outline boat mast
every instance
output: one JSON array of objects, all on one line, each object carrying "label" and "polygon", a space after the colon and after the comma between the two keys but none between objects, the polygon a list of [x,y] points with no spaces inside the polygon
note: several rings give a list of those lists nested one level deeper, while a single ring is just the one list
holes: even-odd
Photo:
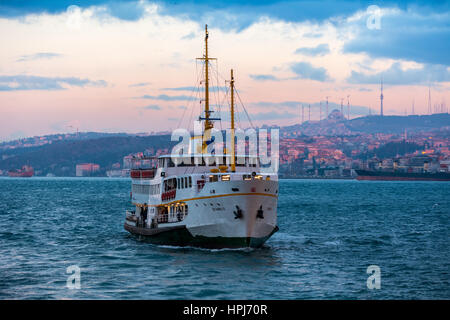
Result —
[{"label": "boat mast", "polygon": [[205,25],[205,54],[204,58],[205,66],[205,122],[204,127],[205,132],[213,127],[212,123],[209,119],[210,114],[209,107],[209,67],[208,46],[208,34],[207,25]]},{"label": "boat mast", "polygon": [[208,55],[208,33],[207,24],[205,24],[205,53],[203,57],[198,59],[204,61],[205,69],[205,77],[204,81],[205,85],[205,98],[204,96],[205,106],[204,110],[205,116],[199,120],[204,120],[204,130],[202,148],[202,153],[206,152],[207,146],[207,142],[209,139],[210,133],[210,129],[214,128],[212,120],[215,120],[210,117],[209,100],[209,60],[214,60],[217,58],[210,58]]},{"label": "boat mast", "polygon": [[233,69],[231,69],[230,92],[231,90],[231,171],[235,173],[235,135],[234,114],[234,82]]}]

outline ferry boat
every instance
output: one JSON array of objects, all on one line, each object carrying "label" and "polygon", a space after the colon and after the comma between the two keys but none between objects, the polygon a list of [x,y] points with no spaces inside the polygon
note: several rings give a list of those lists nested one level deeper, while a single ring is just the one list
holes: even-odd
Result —
[{"label": "ferry boat", "polygon": [[22,169],[15,170],[11,170],[8,172],[8,176],[11,177],[32,177],[34,174],[34,169],[30,166],[25,165],[25,166],[22,167]]},{"label": "ferry boat", "polygon": [[278,173],[262,170],[257,156],[236,155],[235,148],[234,97],[234,79],[232,70],[230,83],[231,104],[231,146],[229,152],[220,155],[210,154],[206,152],[214,119],[210,116],[209,103],[209,65],[208,48],[208,31],[205,25],[205,53],[201,59],[204,64],[204,111],[202,136],[192,138],[199,139],[199,148],[192,148],[190,155],[165,155],[157,157],[149,157],[142,159],[155,164],[150,168],[133,168],[130,173],[132,184],[131,199],[135,209],[126,211],[125,230],[141,238],[145,238],[154,244],[181,246],[191,246],[209,248],[228,248],[261,247],[277,230]]},{"label": "ferry boat", "polygon": [[403,172],[391,170],[392,171],[372,170],[361,170],[357,169],[356,172],[358,175],[356,179],[359,180],[371,180],[394,181],[450,181],[450,172]]}]

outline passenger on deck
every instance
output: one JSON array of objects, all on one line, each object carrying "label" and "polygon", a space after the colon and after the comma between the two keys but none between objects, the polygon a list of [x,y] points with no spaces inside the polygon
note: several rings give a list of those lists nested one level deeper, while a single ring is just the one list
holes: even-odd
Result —
[{"label": "passenger on deck", "polygon": [[142,206],[141,215],[142,227],[145,227],[146,226],[146,222],[148,214],[148,208],[146,203],[145,202],[143,208]]}]

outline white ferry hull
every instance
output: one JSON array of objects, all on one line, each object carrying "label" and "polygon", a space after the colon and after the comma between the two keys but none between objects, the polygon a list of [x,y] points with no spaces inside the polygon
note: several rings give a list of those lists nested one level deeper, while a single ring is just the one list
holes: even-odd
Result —
[{"label": "white ferry hull", "polygon": [[[277,231],[277,205],[278,181],[254,181],[237,181],[219,182],[207,185],[199,197],[189,199],[189,214],[182,222],[160,224],[156,229],[141,228],[125,223],[125,229],[134,234],[148,238],[151,242],[168,245],[187,246],[197,246],[211,248],[259,247]],[[233,189],[238,191],[230,193]]]}]

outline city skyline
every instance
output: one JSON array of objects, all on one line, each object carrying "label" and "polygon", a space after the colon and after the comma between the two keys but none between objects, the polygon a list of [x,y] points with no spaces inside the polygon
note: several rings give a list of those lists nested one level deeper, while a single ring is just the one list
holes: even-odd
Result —
[{"label": "city skyline", "polygon": [[[8,45],[0,53],[0,102],[2,113],[0,124],[0,142],[33,135],[80,131],[133,132],[164,131],[176,128],[186,107],[198,107],[198,101],[192,101],[192,87],[198,86],[195,59],[203,53],[204,24],[208,23],[210,35],[210,54],[218,59],[219,72],[226,77],[232,67],[235,71],[236,85],[253,122],[258,125],[266,124],[289,125],[301,122],[301,105],[311,105],[311,120],[324,119],[325,100],[329,100],[330,112],[341,105],[344,98],[350,96],[351,117],[380,113],[380,83],[383,78],[383,115],[404,115],[414,101],[415,114],[429,114],[430,104],[436,111],[436,104],[445,106],[450,97],[450,65],[447,21],[450,17],[449,5],[418,2],[399,4],[384,2],[377,7],[371,7],[369,2],[332,4],[326,9],[300,1],[268,1],[261,4],[240,4],[236,2],[218,2],[214,7],[206,3],[181,2],[177,4],[146,1],[99,1],[74,5],[69,0],[56,3],[30,1],[26,4],[0,4],[0,40]],[[226,86],[224,79],[220,78],[219,87]]]}]

